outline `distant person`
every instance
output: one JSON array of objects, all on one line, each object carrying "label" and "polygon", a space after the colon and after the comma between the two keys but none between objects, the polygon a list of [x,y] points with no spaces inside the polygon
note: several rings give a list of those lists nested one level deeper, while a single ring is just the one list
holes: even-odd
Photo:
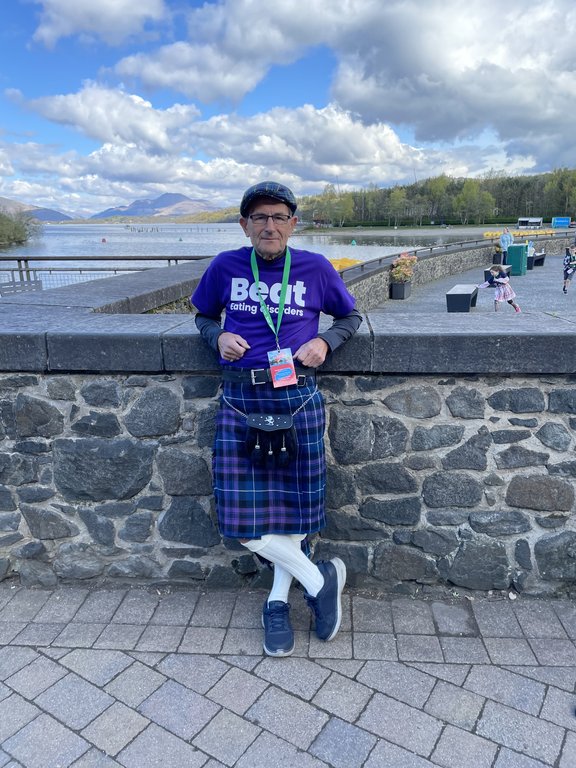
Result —
[{"label": "distant person", "polygon": [[514,243],[514,236],[510,233],[509,228],[505,227],[499,239],[499,243],[501,251],[501,264],[506,266],[507,262],[507,254],[509,246]]},{"label": "distant person", "polygon": [[576,268],[576,246],[566,247],[565,256],[563,260],[563,276],[564,280],[563,285],[563,293],[567,294],[571,282],[574,276],[574,272]]},{"label": "distant person", "polygon": [[519,305],[514,301],[516,295],[510,284],[509,277],[502,268],[503,265],[491,265],[488,278],[484,283],[478,285],[478,288],[495,287],[494,304],[494,310],[498,311],[500,302],[505,302],[511,305],[517,314],[521,312]]}]

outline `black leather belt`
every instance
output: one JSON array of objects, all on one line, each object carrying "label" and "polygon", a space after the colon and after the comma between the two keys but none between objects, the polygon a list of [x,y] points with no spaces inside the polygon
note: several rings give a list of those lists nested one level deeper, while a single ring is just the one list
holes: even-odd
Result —
[{"label": "black leather belt", "polygon": [[[272,382],[271,372],[269,368],[250,369],[230,368],[222,368],[222,377],[224,382],[248,383],[254,385],[258,385]],[[315,372],[310,369],[305,369],[296,367],[296,372],[298,379],[297,386],[301,387],[307,385],[307,379],[311,379],[315,382]]]}]

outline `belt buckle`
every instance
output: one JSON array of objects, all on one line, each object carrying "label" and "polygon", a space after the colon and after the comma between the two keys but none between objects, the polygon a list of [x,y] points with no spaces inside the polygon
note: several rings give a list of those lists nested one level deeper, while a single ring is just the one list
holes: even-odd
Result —
[{"label": "belt buckle", "polygon": [[300,387],[306,386],[306,381],[307,377],[306,374],[299,374],[298,377],[297,382],[297,386]]},{"label": "belt buckle", "polygon": [[[252,385],[256,385],[263,384],[267,382],[266,370],[268,370],[264,368],[259,369],[250,369],[250,376]],[[259,374],[264,374],[262,379],[259,378]]]}]

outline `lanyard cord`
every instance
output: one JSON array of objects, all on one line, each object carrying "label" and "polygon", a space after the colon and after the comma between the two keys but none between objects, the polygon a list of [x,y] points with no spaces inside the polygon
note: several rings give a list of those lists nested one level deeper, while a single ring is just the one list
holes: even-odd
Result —
[{"label": "lanyard cord", "polygon": [[286,252],[279,300],[277,321],[275,326],[268,307],[264,300],[260,290],[259,271],[254,247],[251,253],[251,267],[262,312],[268,325],[274,334],[278,350],[280,349],[279,338],[279,333],[284,311],[287,290],[291,263],[291,256],[290,249],[286,246]]}]

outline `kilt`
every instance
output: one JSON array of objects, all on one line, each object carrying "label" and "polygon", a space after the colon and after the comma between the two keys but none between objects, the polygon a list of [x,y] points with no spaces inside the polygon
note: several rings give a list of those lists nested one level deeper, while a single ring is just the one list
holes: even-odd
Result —
[{"label": "kilt", "polygon": [[[314,381],[308,377],[306,386],[275,388],[271,384],[223,383],[223,396],[242,413],[238,413],[225,402],[222,395],[216,421],[216,433],[212,460],[214,493],[220,533],[225,537],[253,539],[266,534],[308,534],[318,532],[325,524],[325,513],[324,509],[326,474],[324,440],[325,422],[324,400]],[[246,450],[247,419],[241,414],[255,413],[293,414],[309,398],[308,403],[292,417],[298,440],[296,456],[286,468],[253,466]]]}]

